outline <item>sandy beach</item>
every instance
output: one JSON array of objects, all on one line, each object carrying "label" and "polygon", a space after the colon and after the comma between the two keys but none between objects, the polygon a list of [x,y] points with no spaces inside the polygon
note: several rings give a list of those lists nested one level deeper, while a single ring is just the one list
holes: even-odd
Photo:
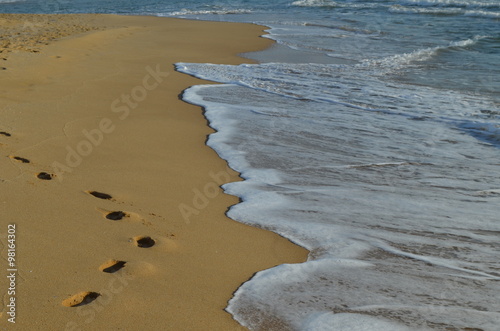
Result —
[{"label": "sandy beach", "polygon": [[173,62],[202,62],[233,64],[249,62],[236,54],[267,48],[272,41],[262,38],[263,28],[257,25],[193,21],[166,18],[101,15],[0,15],[2,34],[0,46],[0,183],[2,264],[3,274],[0,291],[3,301],[0,330],[243,330],[224,309],[233,292],[256,272],[284,263],[298,263],[307,259],[307,251],[273,233],[241,224],[227,218],[224,212],[239,199],[222,193],[220,184],[241,179],[204,143],[211,132],[201,108],[183,102],[178,96],[189,86],[209,83],[174,71]]}]

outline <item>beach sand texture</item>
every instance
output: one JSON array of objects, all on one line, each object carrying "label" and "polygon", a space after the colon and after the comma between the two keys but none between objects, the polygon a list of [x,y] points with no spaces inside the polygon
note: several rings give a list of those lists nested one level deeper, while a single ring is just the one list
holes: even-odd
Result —
[{"label": "beach sand texture", "polygon": [[8,284],[4,277],[0,289],[3,299],[1,330],[243,330],[224,309],[233,292],[256,272],[279,264],[301,262],[307,258],[307,251],[273,233],[243,225],[227,218],[225,214],[228,207],[238,202],[238,198],[223,194],[219,186],[223,183],[240,179],[204,142],[211,132],[200,108],[183,102],[178,95],[187,87],[206,82],[173,71],[174,62],[204,62],[234,64],[248,62],[235,54],[266,48],[271,41],[257,37],[263,33],[262,27],[254,25],[195,21],[149,17],[94,15],[41,16],[36,15],[0,15],[2,29],[0,63],[0,182],[2,269],[7,273],[6,233],[9,223],[16,226],[16,324],[7,322]]}]

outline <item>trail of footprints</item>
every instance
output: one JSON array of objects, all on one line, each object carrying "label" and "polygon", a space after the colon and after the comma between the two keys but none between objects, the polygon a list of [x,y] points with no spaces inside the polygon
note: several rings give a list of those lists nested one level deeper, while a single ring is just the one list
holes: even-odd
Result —
[{"label": "trail of footprints", "polygon": [[[68,307],[79,307],[90,303],[97,299],[100,295],[98,292],[86,291],[82,291],[62,301],[62,305]],[[116,260],[112,259],[102,264],[99,268],[100,271],[106,273],[114,273],[124,268],[127,262],[126,261]],[[131,239],[138,248],[148,248],[152,247],[156,244],[155,240],[148,236],[136,236]],[[130,215],[123,211],[114,211],[106,213],[105,218],[112,221],[119,221]],[[112,196],[108,194],[96,191],[85,191],[90,195],[96,198],[113,201],[114,200]],[[51,180],[56,176],[46,172],[39,172],[35,176],[41,180]],[[28,159],[20,156],[14,156],[12,155],[8,157],[13,161],[25,164],[29,164],[32,162]],[[13,136],[8,132],[4,131],[0,131],[0,136],[9,137]]]},{"label": "trail of footprints", "polygon": [[[36,178],[43,180],[52,180],[55,176],[55,175],[47,173],[48,172],[40,172],[36,174]],[[24,164],[30,164],[31,162],[29,159],[19,156],[10,155],[9,158],[14,161],[17,162]],[[12,135],[8,132],[4,131],[0,131],[0,136],[11,137]]]},{"label": "trail of footprints", "polygon": [[[62,302],[63,306],[70,307],[78,307],[92,302],[101,295],[97,292],[84,291],[76,294],[67,299]],[[112,259],[105,262],[99,268],[100,272],[111,273],[117,272],[126,266],[126,261]],[[132,238],[135,245],[140,248],[148,248],[152,247],[156,244],[155,240],[148,236],[136,236]],[[131,216],[123,211],[113,211],[105,213],[105,218],[112,221],[118,221]],[[85,191],[90,195],[99,199],[114,201],[113,197],[109,194],[96,191]]]}]

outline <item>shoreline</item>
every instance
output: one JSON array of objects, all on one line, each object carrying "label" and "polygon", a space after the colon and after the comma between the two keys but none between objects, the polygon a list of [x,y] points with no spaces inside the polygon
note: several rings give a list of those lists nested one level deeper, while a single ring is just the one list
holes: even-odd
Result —
[{"label": "shoreline", "polygon": [[[53,28],[53,33],[43,25],[32,29],[25,19],[35,15],[23,15],[17,23],[8,22],[10,27],[21,27],[33,43],[25,47],[9,44],[3,54],[0,107],[2,122],[0,139],[2,199],[5,207],[3,228],[15,223],[18,264],[16,300],[19,313],[14,324],[8,323],[6,288],[0,291],[4,296],[0,326],[10,329],[113,330],[125,329],[198,330],[244,330],[224,309],[233,292],[256,272],[281,264],[304,262],[308,252],[274,233],[247,226],[227,218],[224,212],[239,199],[225,194],[219,188],[224,182],[241,180],[212,149],[205,145],[207,135],[211,133],[201,108],[181,101],[179,96],[188,86],[211,83],[174,71],[175,62],[202,62],[236,64],[250,61],[236,55],[266,48],[273,42],[259,36],[264,29],[256,25],[153,17],[86,14],[48,16],[43,22]],[[1,25],[17,14],[1,14]],[[5,239],[1,257],[6,258]],[[92,302],[78,306],[85,299]]]}]

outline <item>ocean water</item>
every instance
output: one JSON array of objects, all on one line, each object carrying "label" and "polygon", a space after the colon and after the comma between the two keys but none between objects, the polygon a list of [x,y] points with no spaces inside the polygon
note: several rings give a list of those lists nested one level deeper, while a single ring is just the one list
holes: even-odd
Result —
[{"label": "ocean water", "polygon": [[223,185],[226,192],[241,197],[242,202],[229,210],[228,215],[235,220],[273,231],[312,251],[306,263],[280,266],[260,272],[238,289],[226,308],[240,323],[253,330],[500,330],[500,0],[277,0],[194,1],[126,0],[22,1],[0,0],[0,12],[93,12],[154,15],[210,20],[252,22],[270,27],[266,36],[278,42],[270,50],[245,55],[261,63],[235,66],[178,62],[176,70],[223,84],[190,87],[184,94],[184,100],[204,107],[211,126],[218,131],[210,136],[208,142],[246,181]]}]

